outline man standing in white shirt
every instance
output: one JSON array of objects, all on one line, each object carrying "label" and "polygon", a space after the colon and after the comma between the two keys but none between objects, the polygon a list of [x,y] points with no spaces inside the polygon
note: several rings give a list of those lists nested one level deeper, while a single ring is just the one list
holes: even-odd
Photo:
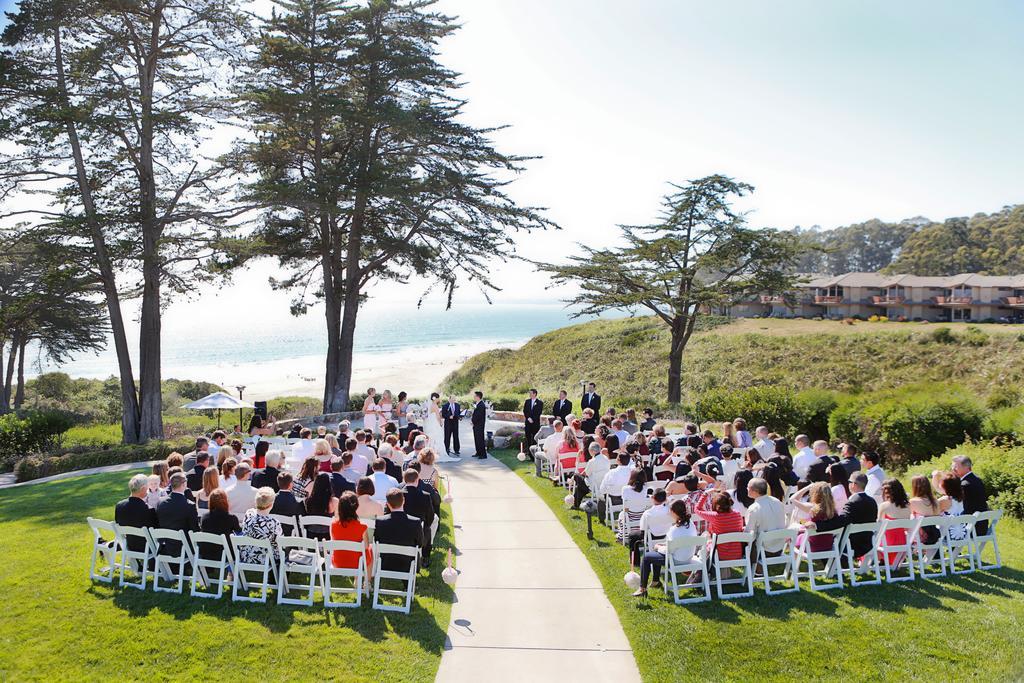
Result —
[{"label": "man standing in white shirt", "polygon": [[794,443],[798,451],[793,460],[793,469],[800,481],[806,481],[808,469],[817,461],[818,457],[810,446],[809,436],[801,434],[796,436]]},{"label": "man standing in white shirt", "polygon": [[755,432],[756,440],[755,438],[754,448],[757,449],[762,460],[766,460],[775,453],[776,447],[774,441],[769,438],[770,432],[766,426],[758,426]]},{"label": "man standing in white shirt", "polygon": [[230,513],[235,515],[241,523],[245,515],[246,511],[254,507],[256,499],[256,490],[251,486],[250,476],[251,470],[249,464],[244,461],[237,465],[235,470],[236,482],[226,490]]},{"label": "man standing in white shirt", "polygon": [[869,452],[863,452],[861,455],[861,465],[868,477],[868,482],[864,492],[873,498],[881,505],[882,500],[882,484],[886,478],[886,474],[879,464],[880,459],[877,453]]},{"label": "man standing in white shirt", "polygon": [[[758,532],[766,532],[786,528],[786,515],[783,503],[768,494],[768,484],[766,480],[759,478],[752,478],[748,484],[746,494],[755,501],[747,508],[747,517],[744,530],[757,536]],[[784,539],[763,543],[764,550],[766,555],[776,556],[783,550],[785,543]],[[753,561],[756,549],[752,547],[751,554]]]},{"label": "man standing in white shirt", "polygon": [[621,495],[623,487],[628,485],[630,475],[633,469],[630,455],[622,451],[617,458],[618,465],[607,472],[602,481],[599,493],[599,515],[602,520],[605,516],[606,507],[605,500],[606,495],[610,498],[613,505],[619,505],[622,501]]}]

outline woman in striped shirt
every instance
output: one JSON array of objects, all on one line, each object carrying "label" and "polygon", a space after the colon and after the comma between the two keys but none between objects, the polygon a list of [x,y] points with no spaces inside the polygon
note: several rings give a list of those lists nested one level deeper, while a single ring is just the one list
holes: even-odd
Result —
[{"label": "woman in striped shirt", "polygon": [[[744,528],[744,521],[742,515],[732,509],[732,498],[727,492],[709,488],[704,490],[695,508],[693,514],[706,522],[706,531],[709,535],[742,532]],[[737,542],[721,543],[717,548],[718,557],[722,560],[733,560],[740,559],[743,555],[742,543]],[[713,548],[709,539],[708,549],[710,554]]]}]

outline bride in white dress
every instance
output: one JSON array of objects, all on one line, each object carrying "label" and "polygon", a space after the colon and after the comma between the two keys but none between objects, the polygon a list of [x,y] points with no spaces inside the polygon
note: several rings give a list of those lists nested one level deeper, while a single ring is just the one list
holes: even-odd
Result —
[{"label": "bride in white dress", "polygon": [[444,445],[444,431],[440,408],[440,395],[434,391],[426,405],[426,414],[424,419],[423,432],[428,438],[428,445],[435,451],[435,462],[459,462],[460,458],[448,456],[445,452]]}]

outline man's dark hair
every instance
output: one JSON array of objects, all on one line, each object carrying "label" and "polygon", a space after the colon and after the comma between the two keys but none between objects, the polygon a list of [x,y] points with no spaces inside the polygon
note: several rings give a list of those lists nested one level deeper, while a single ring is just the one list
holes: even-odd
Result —
[{"label": "man's dark hair", "polygon": [[277,481],[279,488],[286,488],[292,484],[293,480],[293,476],[290,472],[282,471],[277,475]]},{"label": "man's dark hair", "polygon": [[699,487],[699,481],[695,474],[690,473],[681,477],[681,483],[686,487],[688,491],[696,491]]},{"label": "man's dark hair", "polygon": [[386,501],[390,509],[401,508],[404,504],[405,497],[403,491],[398,488],[390,488],[386,494]]},{"label": "man's dark hair", "polygon": [[209,440],[205,437],[198,437],[196,440],[196,445],[195,449],[197,452],[204,447],[208,446]]},{"label": "man's dark hair", "polygon": [[627,453],[619,453],[618,457],[618,461],[621,466],[625,466],[629,464],[631,460],[631,456]]},{"label": "man's dark hair", "polygon": [[217,430],[213,432],[212,437],[214,440],[218,439],[222,439],[226,438],[226,435],[224,431],[220,430]]},{"label": "man's dark hair", "polygon": [[731,444],[726,443],[720,446],[720,454],[723,458],[728,459],[732,458],[733,452],[733,448]]},{"label": "man's dark hair", "polygon": [[409,468],[404,471],[403,476],[403,482],[407,484],[411,484],[416,482],[419,477],[419,473],[416,469]]},{"label": "man's dark hair", "polygon": [[661,488],[654,491],[652,498],[656,503],[660,504],[666,502],[667,496],[665,489]]},{"label": "man's dark hair", "polygon": [[348,438],[345,442],[345,449],[349,451],[353,450],[357,447],[358,443],[355,438]]},{"label": "man's dark hair", "polygon": [[204,464],[208,462],[210,458],[209,452],[198,452],[196,456],[196,464],[199,465]]},{"label": "man's dark hair", "polygon": [[880,457],[876,452],[865,451],[862,455],[862,457],[873,465],[878,465],[880,461]]},{"label": "man's dark hair", "polygon": [[480,391],[474,391],[474,394],[477,398],[482,400],[484,396],[482,392]]},{"label": "man's dark hair", "polygon": [[383,458],[378,457],[373,461],[372,466],[372,470],[375,472],[383,472],[386,468],[386,464]]}]

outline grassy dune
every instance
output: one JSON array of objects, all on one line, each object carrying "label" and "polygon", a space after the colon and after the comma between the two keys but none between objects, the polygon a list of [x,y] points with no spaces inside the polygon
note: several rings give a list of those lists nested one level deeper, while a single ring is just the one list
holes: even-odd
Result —
[{"label": "grassy dune", "polygon": [[[710,386],[769,384],[795,389],[820,388],[854,392],[927,380],[957,382],[983,395],[1019,384],[1024,377],[1024,335],[1018,326],[858,322],[852,325],[831,321],[746,319],[715,325],[695,333],[684,355],[683,400],[690,403]],[[622,405],[647,405],[666,396],[669,336],[666,327],[650,317],[587,322],[539,335],[517,350],[494,350],[473,357],[446,379],[446,387],[462,394],[479,387],[490,394],[522,394],[531,386],[539,387],[543,399],[553,398],[560,387],[577,396],[581,379],[597,381],[600,393]],[[945,337],[936,331],[946,328],[950,333]]]}]

